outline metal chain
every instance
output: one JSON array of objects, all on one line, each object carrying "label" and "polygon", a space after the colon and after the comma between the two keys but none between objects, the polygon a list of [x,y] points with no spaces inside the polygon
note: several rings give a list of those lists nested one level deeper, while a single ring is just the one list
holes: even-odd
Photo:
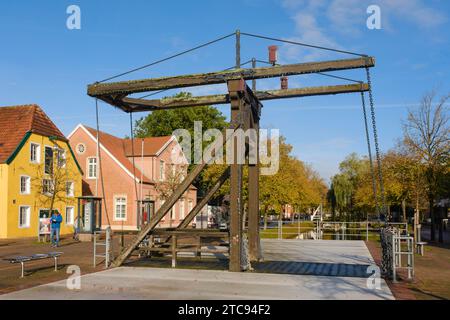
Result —
[{"label": "metal chain", "polygon": [[361,92],[362,106],[364,119],[367,144],[368,150],[368,154],[370,166],[371,175],[372,179],[372,185],[375,204],[376,209],[378,216],[379,219],[380,217],[380,208],[378,199],[377,195],[376,180],[373,163],[370,140],[368,125],[366,107],[365,100],[365,96],[364,92]]},{"label": "metal chain", "polygon": [[384,214],[386,214],[386,201],[382,173],[381,160],[378,141],[378,137],[376,125],[376,121],[374,105],[373,99],[371,79],[369,68],[370,67],[366,67],[366,69],[369,97],[369,101],[371,114],[373,131],[375,149],[378,168],[378,174],[380,189],[382,200],[382,209]]}]

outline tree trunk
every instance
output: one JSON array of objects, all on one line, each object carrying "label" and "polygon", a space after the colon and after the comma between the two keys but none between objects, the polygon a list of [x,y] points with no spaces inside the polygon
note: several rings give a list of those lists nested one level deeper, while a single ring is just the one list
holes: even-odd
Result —
[{"label": "tree trunk", "polygon": [[406,214],[406,201],[407,200],[403,199],[401,205],[402,203],[402,210],[403,218],[403,222],[406,222],[407,219]]}]

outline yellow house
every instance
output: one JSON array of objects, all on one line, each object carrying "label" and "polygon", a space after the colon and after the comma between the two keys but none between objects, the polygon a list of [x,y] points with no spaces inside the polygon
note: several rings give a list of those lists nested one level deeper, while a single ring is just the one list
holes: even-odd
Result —
[{"label": "yellow house", "polygon": [[45,233],[45,222],[49,215],[51,208],[60,212],[63,218],[61,226],[61,234],[73,233],[73,225],[77,215],[77,197],[81,196],[82,190],[82,172],[75,158],[67,139],[38,105],[22,105],[22,106],[0,107],[0,239],[11,238],[36,237],[41,233]]}]

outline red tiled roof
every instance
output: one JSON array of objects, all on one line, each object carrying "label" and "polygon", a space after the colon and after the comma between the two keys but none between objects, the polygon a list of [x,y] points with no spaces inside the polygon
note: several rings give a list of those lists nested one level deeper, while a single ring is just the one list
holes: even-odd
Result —
[{"label": "red tiled roof", "polygon": [[[127,158],[132,156],[131,139],[123,139],[101,131],[99,131],[99,139],[101,144],[124,166],[127,170],[133,174],[133,163]],[[164,136],[162,137],[154,137],[144,138],[144,156],[155,156],[165,144],[169,142],[172,137],[170,136]],[[142,139],[136,139],[134,142],[134,153],[135,157],[140,157],[142,148],[141,144]],[[83,125],[95,139],[97,136],[97,130],[84,125]],[[141,175],[141,171],[137,168],[135,170],[135,174],[138,179]],[[152,182],[144,176],[144,182]]]},{"label": "red tiled roof", "polygon": [[44,136],[55,136],[61,139],[67,140],[61,132],[45,113],[38,105],[32,104],[34,105],[24,105],[16,106],[0,107],[0,163],[4,163],[17,147],[27,132],[32,132]]}]

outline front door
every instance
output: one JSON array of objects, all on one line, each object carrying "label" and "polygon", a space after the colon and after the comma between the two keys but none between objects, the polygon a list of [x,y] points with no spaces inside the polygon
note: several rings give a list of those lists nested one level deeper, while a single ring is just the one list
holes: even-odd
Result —
[{"label": "front door", "polygon": [[149,223],[151,219],[154,215],[154,201],[144,201],[146,200],[142,201],[140,216],[141,218],[141,224],[139,225],[143,226]]}]

